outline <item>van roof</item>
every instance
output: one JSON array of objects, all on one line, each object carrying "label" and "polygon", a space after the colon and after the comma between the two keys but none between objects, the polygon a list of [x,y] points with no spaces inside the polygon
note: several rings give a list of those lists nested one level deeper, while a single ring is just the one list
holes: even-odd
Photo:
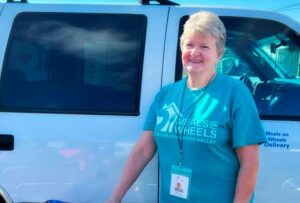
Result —
[{"label": "van roof", "polygon": [[[164,5],[179,5],[178,3],[168,0],[135,0],[138,2],[142,5],[150,5],[152,1],[153,2],[155,3],[153,4]],[[6,3],[29,3],[28,0],[6,0]]]}]

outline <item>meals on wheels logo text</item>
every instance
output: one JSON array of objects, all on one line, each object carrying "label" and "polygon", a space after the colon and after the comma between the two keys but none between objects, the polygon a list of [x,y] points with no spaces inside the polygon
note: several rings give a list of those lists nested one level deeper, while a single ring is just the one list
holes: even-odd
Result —
[{"label": "meals on wheels logo text", "polygon": [[194,115],[190,117],[185,117],[180,113],[179,109],[174,102],[168,105],[164,105],[162,109],[159,112],[157,116],[157,124],[156,131],[157,136],[166,138],[177,139],[177,134],[184,135],[183,139],[186,140],[205,143],[214,144],[216,143],[218,122],[205,119],[199,119]]}]

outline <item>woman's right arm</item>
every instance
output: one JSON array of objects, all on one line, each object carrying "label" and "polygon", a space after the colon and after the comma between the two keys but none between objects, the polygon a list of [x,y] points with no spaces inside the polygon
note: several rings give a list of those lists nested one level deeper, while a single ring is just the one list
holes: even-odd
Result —
[{"label": "woman's right arm", "polygon": [[149,131],[143,131],[139,139],[135,145],[134,146],[127,160],[120,179],[116,187],[115,188],[113,193],[110,198],[106,203],[120,203],[122,199],[127,191],[137,178],[142,171],[146,165],[152,158],[154,155],[156,151],[156,146],[153,135],[153,131],[151,130]]}]

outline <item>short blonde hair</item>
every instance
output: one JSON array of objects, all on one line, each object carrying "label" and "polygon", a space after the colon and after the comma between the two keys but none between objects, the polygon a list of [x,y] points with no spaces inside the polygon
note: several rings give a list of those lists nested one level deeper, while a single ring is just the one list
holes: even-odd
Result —
[{"label": "short blonde hair", "polygon": [[225,27],[223,23],[218,16],[212,13],[212,12],[205,11],[201,11],[191,15],[184,25],[184,30],[182,35],[180,39],[180,46],[182,47],[185,40],[186,39],[196,34],[202,34],[206,35],[211,34],[216,40],[217,51],[219,56],[220,56],[224,53],[225,49],[226,32]]}]

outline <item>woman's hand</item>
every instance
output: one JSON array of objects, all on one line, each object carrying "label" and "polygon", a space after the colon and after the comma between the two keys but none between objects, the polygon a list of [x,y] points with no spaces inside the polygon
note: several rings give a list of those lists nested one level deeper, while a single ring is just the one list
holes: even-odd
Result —
[{"label": "woman's hand", "polygon": [[113,193],[107,203],[120,203],[123,197],[127,191],[137,178],[144,168],[149,161],[151,160],[155,153],[157,148],[154,139],[153,135],[153,131],[143,131],[143,132],[140,137],[136,144],[134,146],[127,160],[125,165],[120,179]]}]

